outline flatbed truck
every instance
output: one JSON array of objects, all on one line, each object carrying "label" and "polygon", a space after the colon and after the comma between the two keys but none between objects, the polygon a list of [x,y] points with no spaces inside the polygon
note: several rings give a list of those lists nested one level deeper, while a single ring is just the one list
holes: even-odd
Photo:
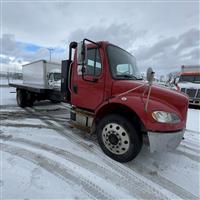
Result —
[{"label": "flatbed truck", "polygon": [[20,83],[9,83],[10,86],[16,88],[17,98],[17,102],[20,107],[32,106],[35,101],[46,100],[50,100],[53,102],[61,102],[61,93],[60,89],[61,75],[61,64],[44,60],[39,60],[24,65],[22,66],[23,78],[23,83],[19,84]]},{"label": "flatbed truck", "polygon": [[[86,39],[81,42],[71,42],[69,46],[69,59],[62,61],[61,78],[61,88],[60,97],[62,101],[70,105],[70,115],[71,121],[81,127],[87,128],[92,133],[97,135],[99,144],[104,153],[110,157],[120,162],[127,162],[135,158],[140,151],[143,143],[143,136],[147,136],[149,143],[151,152],[171,150],[177,147],[181,141],[183,137],[186,125],[188,102],[188,98],[185,94],[152,84],[154,72],[150,69],[147,72],[147,78],[148,82],[142,80],[138,69],[136,63],[135,57],[121,48],[117,46],[104,41],[96,42]],[[47,95],[48,90],[32,88],[24,86],[11,85],[17,87],[17,97],[20,96],[19,106],[23,106],[20,102],[29,102],[28,95],[24,95],[24,92],[30,94],[39,92]]]}]

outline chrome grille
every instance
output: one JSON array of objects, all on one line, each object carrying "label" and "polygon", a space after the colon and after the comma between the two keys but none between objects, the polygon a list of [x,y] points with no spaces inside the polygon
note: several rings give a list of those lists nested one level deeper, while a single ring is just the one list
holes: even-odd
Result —
[{"label": "chrome grille", "polygon": [[195,97],[200,98],[200,88],[197,93],[197,96]]},{"label": "chrome grille", "polygon": [[185,93],[186,88],[185,90],[185,88],[181,88],[181,92]]},{"label": "chrome grille", "polygon": [[196,95],[197,90],[195,89],[188,89],[187,88],[186,93],[190,98],[194,98]]}]

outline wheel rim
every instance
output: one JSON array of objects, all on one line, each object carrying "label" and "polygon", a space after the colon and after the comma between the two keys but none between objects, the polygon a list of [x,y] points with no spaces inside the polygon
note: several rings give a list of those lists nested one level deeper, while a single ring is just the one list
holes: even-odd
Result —
[{"label": "wheel rim", "polygon": [[115,154],[120,155],[125,153],[128,151],[130,144],[130,140],[129,136],[127,132],[121,125],[114,123],[109,123],[103,128],[102,135],[102,139],[105,146],[108,150]]}]

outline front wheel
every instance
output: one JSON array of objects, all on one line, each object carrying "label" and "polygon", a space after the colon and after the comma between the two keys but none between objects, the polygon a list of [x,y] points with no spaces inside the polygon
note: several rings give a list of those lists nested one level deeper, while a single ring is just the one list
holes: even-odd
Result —
[{"label": "front wheel", "polygon": [[126,162],[130,161],[136,157],[140,151],[142,146],[142,142],[138,134],[138,133],[131,122],[125,118],[119,115],[114,114],[105,117],[101,120],[100,121],[97,126],[97,131],[98,141],[101,147],[105,154],[117,161],[122,162]]}]

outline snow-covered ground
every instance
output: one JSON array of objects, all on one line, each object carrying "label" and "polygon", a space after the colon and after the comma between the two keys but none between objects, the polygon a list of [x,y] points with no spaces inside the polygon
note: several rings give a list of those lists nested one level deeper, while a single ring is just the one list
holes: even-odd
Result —
[{"label": "snow-covered ground", "polygon": [[1,164],[0,189],[1,199],[31,199],[35,198],[46,199],[129,199],[200,199],[200,189],[200,110],[194,109],[189,109],[185,138],[174,152],[152,154],[148,151],[148,147],[144,145],[140,153],[136,159],[128,163],[122,164],[115,161],[104,155],[99,146],[95,136],[88,135],[77,129],[71,127],[68,122],[69,118],[69,113],[64,104],[39,103],[32,108],[22,109],[17,107],[15,97],[15,89],[6,87],[0,87],[0,113],[1,117],[0,138],[0,154]]},{"label": "snow-covered ground", "polygon": [[8,79],[4,78],[5,77],[0,77],[0,85],[3,86],[7,86],[9,83]]}]

